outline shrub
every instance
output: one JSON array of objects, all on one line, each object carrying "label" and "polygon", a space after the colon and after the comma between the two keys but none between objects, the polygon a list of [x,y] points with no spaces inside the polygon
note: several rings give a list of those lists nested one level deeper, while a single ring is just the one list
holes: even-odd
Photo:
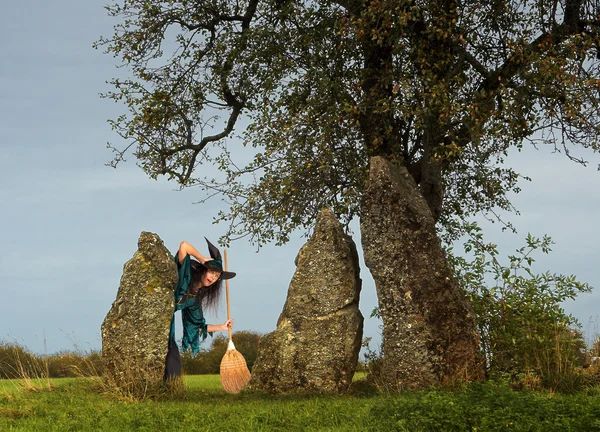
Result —
[{"label": "shrub", "polygon": [[0,379],[35,378],[56,378],[90,376],[100,376],[103,372],[103,366],[100,351],[92,351],[88,353],[75,351],[64,351],[45,356],[33,354],[23,347],[15,343],[2,342],[0,344]]},{"label": "shrub", "polygon": [[577,386],[578,374],[574,369],[582,363],[581,352],[585,346],[578,321],[571,315],[566,314],[560,303],[574,299],[578,294],[590,292],[591,288],[588,284],[577,281],[575,277],[548,273],[534,274],[531,267],[535,261],[531,255],[538,250],[544,253],[550,253],[551,237],[540,239],[527,235],[526,246],[517,250],[517,254],[509,256],[507,266],[499,262],[496,245],[484,243],[480,229],[475,225],[470,225],[470,239],[464,244],[465,252],[473,255],[472,260],[450,254],[450,259],[460,284],[472,304],[481,338],[481,346],[485,357],[488,374],[493,377],[507,376],[512,380],[523,381],[558,390],[568,390],[570,385]]},{"label": "shrub", "polygon": [[43,364],[38,357],[31,353],[25,348],[15,343],[0,341],[0,378],[5,379],[41,377],[44,376],[45,369]]},{"label": "shrub", "polygon": [[44,357],[44,359],[48,364],[48,368],[50,377],[55,378],[88,376],[99,376],[103,374],[103,364],[100,351],[92,351],[89,353],[74,351],[63,351]]}]

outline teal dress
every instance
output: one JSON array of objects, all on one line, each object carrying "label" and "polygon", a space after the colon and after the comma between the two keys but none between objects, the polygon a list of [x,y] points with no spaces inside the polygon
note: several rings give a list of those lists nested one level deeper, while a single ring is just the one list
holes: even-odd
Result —
[{"label": "teal dress", "polygon": [[[198,303],[194,294],[190,293],[190,287],[192,279],[191,270],[191,261],[190,254],[186,255],[182,263],[179,262],[178,253],[175,253],[175,260],[178,271],[178,282],[174,292],[175,300],[175,308],[174,312],[181,310],[183,330],[182,345],[182,351],[186,352],[189,346],[196,354],[199,350],[200,336],[204,341],[208,334],[206,322],[204,318],[202,308]],[[175,342],[175,316],[173,315],[171,322],[169,338],[169,345]]]}]

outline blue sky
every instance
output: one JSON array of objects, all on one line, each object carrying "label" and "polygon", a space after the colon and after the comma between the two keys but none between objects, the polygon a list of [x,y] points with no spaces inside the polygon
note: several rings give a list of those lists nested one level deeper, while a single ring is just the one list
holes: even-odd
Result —
[{"label": "blue sky", "polygon": [[[125,108],[98,96],[109,88],[104,82],[120,73],[113,58],[91,48],[95,39],[112,34],[112,22],[99,2],[60,0],[49,2],[24,0],[4,3],[0,17],[0,179],[0,233],[2,237],[0,252],[0,339],[17,342],[38,353],[77,349],[101,349],[100,325],[115,298],[124,263],[133,256],[141,230],[158,233],[173,253],[181,240],[188,240],[206,253],[203,236],[216,240],[226,229],[211,223],[219,201],[202,205],[192,204],[203,196],[198,190],[176,191],[176,185],[148,179],[131,158],[116,170],[105,166],[112,156],[105,143],[123,144],[105,121],[125,112]],[[514,199],[522,214],[511,218],[520,234],[502,234],[496,225],[485,225],[487,237],[507,253],[522,245],[527,231],[537,236],[549,233],[555,241],[554,252],[538,261],[536,269],[577,275],[579,279],[600,287],[598,228],[600,173],[596,170],[600,157],[589,155],[590,167],[584,168],[568,161],[563,155],[529,149],[510,158],[508,162],[525,171],[534,181],[523,185],[523,192]],[[254,246],[236,241],[228,251],[230,267],[240,275],[231,281],[232,310],[237,330],[252,330],[263,333],[274,330],[295,268],[294,260],[305,239],[297,235],[285,247],[266,246],[257,254]],[[582,322],[587,333],[598,333],[598,308],[600,297],[598,290],[564,306]],[[378,321],[367,318],[376,303],[374,283],[363,264],[361,308],[366,319],[365,335],[378,340]],[[226,314],[223,306],[218,317],[208,316],[208,322],[223,322]],[[360,235],[356,232],[354,238],[360,250]]]}]

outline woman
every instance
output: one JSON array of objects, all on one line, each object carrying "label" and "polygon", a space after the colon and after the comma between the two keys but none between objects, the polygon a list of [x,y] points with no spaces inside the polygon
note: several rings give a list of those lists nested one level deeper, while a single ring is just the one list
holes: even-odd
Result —
[{"label": "woman", "polygon": [[[206,324],[203,314],[203,307],[216,309],[221,291],[221,280],[233,278],[236,273],[223,271],[220,251],[206,239],[211,258],[206,257],[199,253],[197,249],[186,241],[181,242],[179,249],[175,257],[179,276],[177,285],[175,289],[175,311],[181,310],[183,327],[182,349],[184,353],[190,347],[194,353],[199,351],[199,340],[201,335],[203,340],[210,334],[216,331],[228,331],[229,328],[233,328],[233,320],[228,320],[222,324]],[[164,380],[173,379],[181,375],[181,361],[178,347],[175,340],[175,324],[173,315],[171,324],[166,361]]]}]

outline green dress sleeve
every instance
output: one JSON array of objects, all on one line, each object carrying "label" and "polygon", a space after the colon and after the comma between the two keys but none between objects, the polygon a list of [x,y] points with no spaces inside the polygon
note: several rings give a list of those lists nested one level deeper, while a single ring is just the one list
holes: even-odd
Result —
[{"label": "green dress sleeve", "polygon": [[[174,292],[175,302],[175,311],[181,310],[182,314],[183,333],[182,342],[182,351],[186,352],[189,346],[195,354],[199,349],[199,344],[200,334],[203,341],[208,335],[206,322],[203,316],[202,307],[198,305],[194,296],[184,297],[189,293],[189,289],[191,284],[191,258],[187,254],[182,263],[179,262],[178,253],[175,253],[175,260],[178,271],[178,281]],[[171,321],[171,326],[169,338],[175,340],[175,326],[173,317]]]}]

